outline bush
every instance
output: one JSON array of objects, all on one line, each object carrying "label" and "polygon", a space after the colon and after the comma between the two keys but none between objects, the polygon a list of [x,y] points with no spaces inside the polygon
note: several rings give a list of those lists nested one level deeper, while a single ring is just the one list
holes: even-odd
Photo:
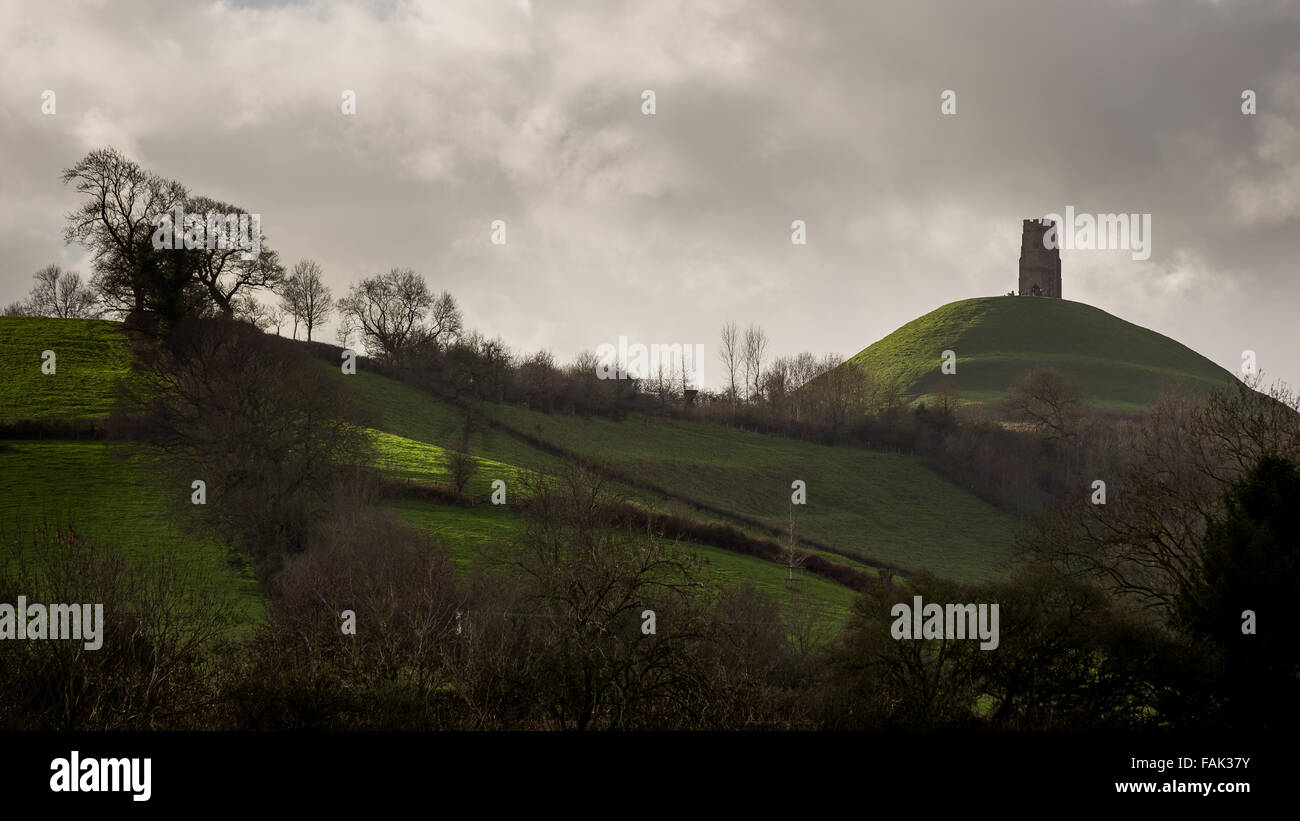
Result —
[{"label": "bush", "polygon": [[78,535],[74,529],[43,527],[32,532],[11,534],[4,540],[4,558],[0,566],[0,602],[13,604],[21,594],[31,603],[103,604],[102,647],[92,650],[72,640],[0,641],[0,727],[7,729],[71,731],[205,728],[216,693],[208,664],[234,620],[226,592],[184,570],[176,559],[129,562]]}]

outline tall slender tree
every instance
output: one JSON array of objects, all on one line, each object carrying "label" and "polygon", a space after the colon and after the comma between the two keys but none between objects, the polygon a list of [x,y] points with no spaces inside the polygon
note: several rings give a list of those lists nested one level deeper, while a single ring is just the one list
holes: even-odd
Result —
[{"label": "tall slender tree", "polygon": [[333,308],[332,294],[323,281],[321,266],[313,260],[305,259],[298,262],[284,281],[281,291],[281,305],[284,311],[293,318],[295,339],[300,321],[305,327],[308,343],[312,340],[312,331],[328,320]]},{"label": "tall slender tree", "polygon": [[738,330],[735,321],[729,321],[721,328],[719,355],[728,377],[728,396],[734,406],[738,398],[736,379],[740,361],[740,352]]}]

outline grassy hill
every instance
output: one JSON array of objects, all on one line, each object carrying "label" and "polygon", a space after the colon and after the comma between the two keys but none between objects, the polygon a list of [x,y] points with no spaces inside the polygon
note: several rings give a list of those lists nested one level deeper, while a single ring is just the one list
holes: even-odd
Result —
[{"label": "grassy hill", "polygon": [[[262,614],[262,595],[250,573],[224,546],[197,537],[176,521],[177,499],[188,499],[188,489],[173,491],[159,485],[137,449],[96,440],[0,440],[0,535],[7,539],[44,527],[72,526],[83,535],[129,560],[179,556],[185,571],[198,583],[227,594],[246,625]],[[110,411],[116,382],[130,374],[130,357],[120,322],[3,316],[0,325],[0,423],[101,418]],[[42,351],[54,350],[56,367],[53,374],[42,373]]]},{"label": "grassy hill", "polygon": [[[1083,303],[1057,299],[1005,296],[971,299],[950,303],[906,324],[851,358],[850,362],[889,379],[897,379],[908,397],[922,400],[940,391],[948,379],[962,402],[992,405],[1002,400],[1008,388],[1036,365],[1050,365],[1081,385],[1086,398],[1098,409],[1126,412],[1140,411],[1151,404],[1165,387],[1179,383],[1194,390],[1212,390],[1232,384],[1234,375],[1178,342]],[[958,358],[956,375],[943,375],[939,369],[943,350],[953,350]]]},{"label": "grassy hill", "polygon": [[[704,519],[723,519],[758,537],[773,538],[769,529],[783,530],[789,525],[791,482],[799,478],[807,484],[808,504],[794,509],[796,536],[836,548],[826,558],[864,570],[875,560],[913,570],[927,567],[942,575],[971,581],[995,578],[1005,571],[1018,522],[935,473],[915,457],[806,443],[709,424],[633,414],[623,422],[535,412],[514,405],[484,405],[478,411],[502,426],[476,424],[469,437],[469,449],[481,462],[470,491],[487,494],[492,478],[509,479],[512,469],[554,470],[559,458],[507,432],[516,430],[568,452],[595,458],[635,481],[622,488],[635,500],[649,507]],[[409,385],[362,371],[353,376],[338,375],[383,413],[380,428],[393,435],[380,437],[381,461],[395,476],[437,483],[446,480],[440,450],[459,441],[464,428],[464,412]]]},{"label": "grassy hill", "polygon": [[927,567],[940,575],[969,580],[987,580],[1003,573],[1017,522],[929,469],[917,457],[801,442],[704,423],[633,415],[623,422],[542,414],[511,406],[497,406],[490,411],[516,429],[526,430],[566,449],[606,461],[621,473],[665,491],[668,499],[687,506],[697,502],[782,531],[789,525],[791,484],[796,479],[806,482],[807,503],[794,509],[796,535],[836,548],[836,552],[868,562],[878,561],[912,570]]},{"label": "grassy hill", "polygon": [[[520,471],[553,471],[561,462],[554,449],[598,458],[626,480],[615,485],[643,506],[704,520],[721,520],[768,540],[789,524],[791,481],[807,482],[808,504],[795,509],[796,538],[818,542],[822,557],[866,572],[878,561],[913,570],[927,567],[943,575],[968,580],[989,579],[1005,573],[1017,522],[929,470],[920,460],[906,456],[809,444],[707,424],[634,415],[624,422],[537,413],[509,405],[486,405],[469,435],[469,446],[479,464],[468,490],[486,496],[493,478],[512,479]],[[133,446],[92,440],[0,441],[0,527],[9,529],[70,520],[100,541],[134,555],[183,554],[214,583],[228,587],[251,618],[259,610],[260,594],[247,572],[232,564],[227,550],[190,533],[173,520],[174,499],[148,475]],[[0,351],[6,371],[0,392],[0,422],[103,417],[111,407],[115,381],[129,374],[129,358],[120,324],[100,321],[0,318]],[[323,363],[381,412],[373,437],[382,470],[394,478],[428,485],[447,482],[447,448],[460,441],[465,428],[465,411],[410,386],[364,370],[350,377]],[[522,523],[512,508],[487,505],[462,508],[417,498],[398,498],[391,505],[410,525],[435,535],[449,545],[458,566],[466,570],[489,546],[511,542]],[[709,575],[720,581],[748,580],[763,589],[789,594],[784,565],[704,545],[677,543],[700,557]],[[800,606],[838,621],[847,611],[853,591],[807,572],[797,587]],[[59,367],[55,375],[41,374],[41,351],[55,350]]]},{"label": "grassy hill", "polygon": [[[113,387],[117,380],[130,372],[130,360],[122,325],[116,322],[96,320],[68,320],[33,317],[0,317],[0,423],[25,419],[40,420],[103,417],[111,407]],[[43,351],[54,352],[55,373],[42,373]]]},{"label": "grassy hill", "polygon": [[[72,525],[95,542],[128,558],[178,557],[199,583],[226,591],[247,625],[262,613],[262,595],[251,575],[224,546],[205,540],[181,524],[175,498],[152,477],[138,445],[94,440],[28,439],[0,441],[0,536],[10,537],[43,525]],[[116,322],[0,317],[0,358],[5,376],[0,382],[0,423],[102,418],[111,410],[116,381],[129,375],[129,358],[121,325]],[[465,418],[457,409],[407,385],[363,370],[348,382],[381,412],[382,422],[371,433],[381,470],[394,478],[429,484],[448,481],[445,445],[458,441]],[[492,544],[507,544],[518,534],[522,521],[512,508],[486,505],[464,508],[404,497],[391,504],[406,522],[448,544],[457,566],[465,570]],[[470,437],[479,467],[468,490],[486,496],[493,478],[513,478],[519,470],[556,469],[560,460],[507,434],[484,428]],[[748,580],[763,590],[788,593],[784,566],[708,546],[679,543],[679,547],[700,556],[706,576],[720,583]],[[798,588],[802,608],[821,614],[823,624],[837,623],[847,612],[854,595],[851,589],[806,573]],[[57,366],[55,374],[41,373],[41,353],[54,349]]]},{"label": "grassy hill", "polygon": [[[448,482],[447,447],[459,441],[464,425],[464,412],[413,387],[363,370],[345,380],[381,413],[380,431],[371,433],[378,450],[380,467],[390,476],[423,484],[442,484]],[[464,572],[495,546],[509,543],[519,534],[523,521],[511,507],[482,504],[467,508],[415,498],[400,498],[390,504],[406,522],[449,546],[455,566]],[[466,490],[483,498],[490,494],[492,480],[502,479],[512,486],[518,472],[549,471],[559,468],[560,459],[496,428],[479,426],[469,436],[470,451],[475,454],[477,469]],[[787,583],[785,566],[706,545],[678,542],[677,546],[698,556],[704,566],[705,576],[719,582],[749,582],[768,592],[782,594],[787,608],[796,604]],[[855,594],[851,589],[809,573],[803,573],[796,587],[799,606],[825,624],[838,623],[846,614]],[[615,482],[613,488],[646,507],[715,519],[683,507],[669,498]],[[871,568],[840,556],[826,557],[869,573]],[[565,423],[576,431],[595,422],[565,417]],[[484,409],[492,415],[509,414],[510,406],[494,406]],[[548,420],[548,415],[524,411],[526,419]]]},{"label": "grassy hill", "polygon": [[251,574],[226,546],[199,537],[176,521],[179,504],[188,499],[189,488],[177,488],[171,495],[155,481],[139,455],[101,441],[0,441],[0,535],[5,541],[40,527],[59,528],[70,525],[97,546],[111,550],[127,560],[175,557],[193,582],[228,596],[244,625],[256,620],[262,613],[262,595]]}]

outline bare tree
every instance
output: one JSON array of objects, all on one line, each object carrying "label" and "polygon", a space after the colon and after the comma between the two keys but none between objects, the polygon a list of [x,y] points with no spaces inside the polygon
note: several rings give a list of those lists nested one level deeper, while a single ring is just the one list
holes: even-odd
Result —
[{"label": "bare tree", "polygon": [[812,380],[822,372],[820,368],[816,357],[813,353],[804,351],[789,359],[789,388],[791,392],[796,391]]},{"label": "bare tree", "polygon": [[336,330],[336,340],[340,346],[347,348],[351,348],[353,337],[359,332],[360,327],[356,319],[351,316],[341,312],[339,325]]},{"label": "bare tree", "polygon": [[260,330],[264,331],[278,324],[272,317],[272,312],[262,303],[250,294],[241,294],[235,298],[232,307],[235,318],[247,322]]},{"label": "bare tree", "polygon": [[[276,252],[268,248],[263,235],[257,238],[260,253],[247,260],[248,250],[233,242],[226,242],[223,249],[214,237],[207,237],[204,247],[186,250],[193,258],[193,278],[201,285],[218,309],[227,314],[233,313],[235,296],[259,288],[275,289],[285,277]],[[225,218],[247,214],[245,210],[230,204],[200,196],[186,199],[185,206],[186,213],[196,215],[217,214]]]},{"label": "bare tree", "polygon": [[154,231],[152,219],[186,201],[186,189],[179,183],[148,172],[113,148],[95,150],[64,172],[61,179],[88,197],[79,208],[67,215],[66,242],[81,242],[90,249],[96,275],[94,281],[108,308],[123,313],[153,310],[159,283],[149,281],[149,270],[141,258],[152,251],[150,239]]},{"label": "bare tree", "polygon": [[746,377],[746,388],[747,398],[757,398],[761,396],[761,389],[762,365],[767,349],[767,338],[765,333],[759,326],[751,325],[745,332],[743,352],[743,359]]},{"label": "bare tree", "polygon": [[450,483],[458,495],[463,495],[468,484],[477,468],[477,459],[470,453],[467,442],[463,441],[457,447],[446,449],[447,466]]},{"label": "bare tree", "polygon": [[99,316],[98,302],[93,292],[83,284],[79,273],[71,271],[64,271],[57,265],[49,265],[37,272],[34,276],[36,283],[31,292],[27,305],[28,310],[35,315],[63,318],[95,318]]},{"label": "bare tree", "polygon": [[270,307],[267,315],[268,327],[273,327],[277,336],[281,336],[281,330],[286,318],[286,313],[279,305]]},{"label": "bare tree", "polygon": [[821,375],[813,380],[809,387],[814,392],[818,415],[831,426],[833,437],[843,428],[865,412],[864,395],[867,377],[860,367],[850,361],[846,361],[838,354],[831,353],[824,356],[820,364]]},{"label": "bare tree", "polygon": [[113,148],[94,150],[62,174],[63,180],[88,197],[77,210],[67,215],[66,242],[78,241],[90,248],[95,273],[92,282],[108,310],[123,314],[153,313],[173,324],[188,314],[203,313],[208,302],[227,315],[233,314],[235,297],[261,287],[273,288],[284,275],[275,252],[267,248],[261,235],[258,255],[246,260],[248,249],[235,242],[223,242],[207,231],[217,227],[203,219],[204,239],[197,247],[157,247],[158,232],[170,230],[174,242],[187,234],[188,225],[171,225],[173,210],[180,208],[191,216],[216,214],[222,231],[230,225],[225,219],[247,213],[232,205],[201,196],[191,196],[182,184],[147,171]]},{"label": "bare tree", "polygon": [[423,278],[411,269],[392,268],[388,273],[370,277],[352,286],[347,296],[340,299],[337,304],[341,315],[354,321],[369,351],[391,361],[400,358],[408,343],[419,338],[421,321],[436,302]]},{"label": "bare tree", "polygon": [[295,340],[299,321],[306,327],[307,341],[311,342],[313,329],[327,321],[333,307],[331,291],[323,282],[321,265],[309,259],[297,263],[281,288],[281,308],[294,319],[294,336]]},{"label": "bare tree", "polygon": [[41,316],[56,316],[57,292],[58,281],[62,276],[62,271],[58,265],[49,265],[36,272],[33,277],[36,281],[29,294],[27,305],[33,314]]},{"label": "bare tree", "polygon": [[202,514],[205,525],[260,562],[280,553],[301,550],[321,525],[332,488],[374,457],[363,428],[372,421],[365,408],[301,347],[256,331],[249,325],[221,316],[213,319],[189,319],[177,325],[164,346],[140,346],[137,358],[138,380],[123,388],[119,416],[140,420],[145,439],[157,447],[161,468],[187,483],[195,476],[206,480],[208,503]]},{"label": "bare tree", "polygon": [[[524,523],[518,542],[508,560],[522,582],[518,604],[509,609],[542,614],[545,618],[529,619],[537,633],[532,656],[538,661],[533,697],[545,705],[547,715],[555,729],[636,729],[667,718],[655,714],[681,706],[696,693],[708,691],[698,659],[691,656],[691,643],[705,640],[710,630],[699,589],[697,562],[653,533],[608,524],[621,499],[596,471],[581,465],[564,465],[557,477],[522,478]],[[673,627],[647,637],[642,628],[648,616]]]},{"label": "bare tree", "polygon": [[791,384],[791,361],[789,357],[782,356],[774,359],[772,364],[762,378],[763,392],[774,405],[782,405],[788,394],[793,391]]},{"label": "bare tree", "polygon": [[1068,439],[1078,434],[1086,418],[1086,411],[1082,391],[1078,384],[1065,378],[1056,368],[1038,365],[1008,390],[1004,405],[1014,417],[1031,425],[1050,439]]},{"label": "bare tree", "polygon": [[302,309],[295,273],[291,273],[281,284],[279,291],[280,300],[279,307],[284,317],[292,319],[292,338],[296,340]]},{"label": "bare tree", "polygon": [[436,348],[444,348],[457,338],[463,331],[463,319],[462,314],[455,300],[450,293],[444,290],[433,303],[430,313],[429,323],[425,330],[428,339]]},{"label": "bare tree", "polygon": [[740,362],[740,352],[738,330],[735,321],[729,321],[723,325],[721,332],[721,342],[719,354],[728,376],[728,396],[733,405],[737,402],[738,394],[736,377]]}]

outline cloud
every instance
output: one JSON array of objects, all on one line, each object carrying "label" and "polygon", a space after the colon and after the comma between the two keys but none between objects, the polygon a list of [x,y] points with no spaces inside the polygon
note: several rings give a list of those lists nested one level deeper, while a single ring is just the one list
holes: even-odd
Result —
[{"label": "cloud", "polygon": [[[907,4],[686,2],[208,3],[122,3],[8,4],[0,9],[1,139],[13,157],[0,198],[0,251],[11,264],[0,277],[0,302],[22,295],[35,268],[77,252],[61,245],[62,215],[77,202],[57,176],[90,148],[111,143],[192,189],[263,214],[269,240],[286,261],[317,258],[336,294],[364,275],[402,264],[455,293],[478,328],[519,348],[549,347],[562,359],[620,335],[661,341],[711,342],[725,319],[766,326],[774,349],[854,352],[926,310],[961,297],[1004,293],[1015,284],[1020,220],[1073,205],[1083,213],[1152,213],[1156,245],[1149,264],[1122,253],[1065,256],[1065,293],[1128,318],[1143,317],[1197,350],[1232,350],[1261,323],[1287,323],[1300,288],[1293,275],[1300,206],[1300,77],[1292,51],[1300,33],[1300,11],[1288,4],[1190,4],[1176,1],[1021,4],[1007,0]],[[1213,322],[1191,309],[1210,295],[1237,294]],[[41,117],[38,94],[47,87],[59,93],[59,114]],[[1259,91],[1259,113],[1252,119],[1238,110],[1243,87]],[[943,89],[957,92],[958,114],[946,118],[938,110]],[[508,246],[488,242],[493,219],[508,221]],[[789,245],[793,219],[807,221],[809,245]],[[356,91],[357,116],[339,112],[343,89]],[[657,114],[640,113],[645,89],[657,93]]]}]

